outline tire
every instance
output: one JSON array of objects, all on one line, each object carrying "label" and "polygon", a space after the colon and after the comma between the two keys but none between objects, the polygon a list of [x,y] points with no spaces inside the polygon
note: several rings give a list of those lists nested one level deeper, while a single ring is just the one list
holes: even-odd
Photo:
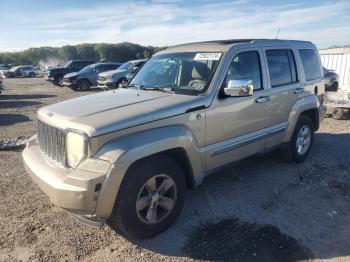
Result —
[{"label": "tire", "polygon": [[119,79],[116,83],[114,88],[117,89],[123,87],[121,86],[123,83],[123,81],[128,81],[124,78],[120,78],[122,79]]},{"label": "tire", "polygon": [[53,85],[54,83],[54,85],[62,87],[64,85],[61,84],[63,77],[56,76],[57,77],[54,77]]},{"label": "tire", "polygon": [[308,117],[304,115],[301,115],[296,125],[290,142],[286,146],[283,150],[282,155],[283,160],[293,163],[300,163],[304,161],[307,157],[309,153],[312,146],[314,135],[314,129],[312,120]]},{"label": "tire", "polygon": [[[166,156],[160,155],[142,160],[131,166],[126,175],[119,190],[109,222],[112,228],[134,238],[143,239],[152,237],[166,230],[173,224],[181,210],[185,199],[186,191],[186,179],[183,171],[176,161]],[[165,180],[168,185],[173,184],[168,190],[157,195],[157,192]],[[151,181],[155,181],[153,185],[158,186],[147,186]],[[137,209],[137,202],[144,203]],[[157,210],[157,212],[149,212],[150,210]],[[156,208],[152,209],[152,202]],[[162,207],[167,205],[168,209]],[[169,201],[169,198],[173,200],[173,202]],[[150,194],[151,191],[156,193]]]},{"label": "tire", "polygon": [[334,109],[332,113],[332,116],[334,119],[341,120],[345,118],[345,112],[343,108],[340,108],[338,107]]},{"label": "tire", "polygon": [[89,90],[91,85],[89,80],[86,79],[82,79],[78,81],[76,90],[83,91],[85,91]]}]

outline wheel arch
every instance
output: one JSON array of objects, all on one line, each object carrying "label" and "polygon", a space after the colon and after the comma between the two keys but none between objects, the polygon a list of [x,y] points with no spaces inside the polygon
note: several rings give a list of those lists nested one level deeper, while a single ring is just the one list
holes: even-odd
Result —
[{"label": "wheel arch", "polygon": [[284,138],[284,142],[289,142],[293,134],[294,130],[299,118],[301,115],[305,115],[309,117],[312,121],[314,126],[314,131],[318,131],[320,124],[320,114],[319,109],[318,109],[320,105],[317,97],[313,95],[314,96],[309,96],[298,99],[294,104],[291,110],[288,120],[288,125],[286,133]]},{"label": "wheel arch", "polygon": [[109,217],[111,213],[118,194],[119,188],[125,178],[128,170],[139,161],[158,155],[165,155],[174,159],[184,171],[187,185],[190,189],[201,183],[201,175],[203,171],[203,165],[199,150],[196,144],[192,134],[185,126],[169,126],[131,135],[118,139],[107,144],[101,148],[95,157],[113,163],[111,168],[105,179],[97,205],[96,210],[96,216],[105,218]]}]

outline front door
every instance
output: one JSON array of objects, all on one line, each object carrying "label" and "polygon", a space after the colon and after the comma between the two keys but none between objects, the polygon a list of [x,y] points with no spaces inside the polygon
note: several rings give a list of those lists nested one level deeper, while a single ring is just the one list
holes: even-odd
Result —
[{"label": "front door", "polygon": [[253,82],[254,92],[252,96],[242,97],[224,97],[222,94],[215,98],[211,106],[206,110],[206,145],[205,149],[206,171],[212,170],[218,167],[254,154],[265,149],[266,138],[265,134],[268,123],[268,116],[267,104],[269,99],[268,94],[269,91],[264,87],[263,75],[265,75],[265,71],[262,65],[262,52],[258,49],[241,50],[234,55],[229,68],[226,74],[221,91],[226,87],[229,80],[250,80]]}]

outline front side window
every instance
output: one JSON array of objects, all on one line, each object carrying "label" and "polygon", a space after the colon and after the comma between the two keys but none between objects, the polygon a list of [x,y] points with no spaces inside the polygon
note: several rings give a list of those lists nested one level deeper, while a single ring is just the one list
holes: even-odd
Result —
[{"label": "front side window", "polygon": [[269,69],[270,81],[272,88],[297,82],[297,78],[296,67],[294,57],[292,51],[287,49],[285,50],[267,50],[266,55]]},{"label": "front side window", "polygon": [[225,78],[226,87],[230,80],[248,80],[252,81],[254,91],[262,89],[261,67],[260,62],[259,53],[256,51],[249,51],[240,53],[234,57],[231,64],[228,72]]},{"label": "front side window", "polygon": [[312,49],[301,49],[300,48],[299,53],[301,57],[306,79],[307,81],[317,79],[321,77],[320,67],[319,62],[316,55],[314,50]]},{"label": "front side window", "polygon": [[156,55],[147,61],[138,72],[129,85],[147,89],[164,88],[170,89],[176,93],[194,95],[205,92],[209,86],[212,78],[215,73],[222,56],[221,53],[180,52],[182,53],[171,53]]}]

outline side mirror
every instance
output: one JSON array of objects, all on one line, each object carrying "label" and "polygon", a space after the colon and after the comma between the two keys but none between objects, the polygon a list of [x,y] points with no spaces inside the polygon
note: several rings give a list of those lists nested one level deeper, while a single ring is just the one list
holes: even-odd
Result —
[{"label": "side mirror", "polygon": [[252,96],[253,94],[253,80],[243,79],[241,80],[229,80],[228,85],[225,89],[224,87],[224,93],[226,96],[237,97]]},{"label": "side mirror", "polygon": [[136,66],[132,68],[132,72],[135,72],[140,68]]}]

